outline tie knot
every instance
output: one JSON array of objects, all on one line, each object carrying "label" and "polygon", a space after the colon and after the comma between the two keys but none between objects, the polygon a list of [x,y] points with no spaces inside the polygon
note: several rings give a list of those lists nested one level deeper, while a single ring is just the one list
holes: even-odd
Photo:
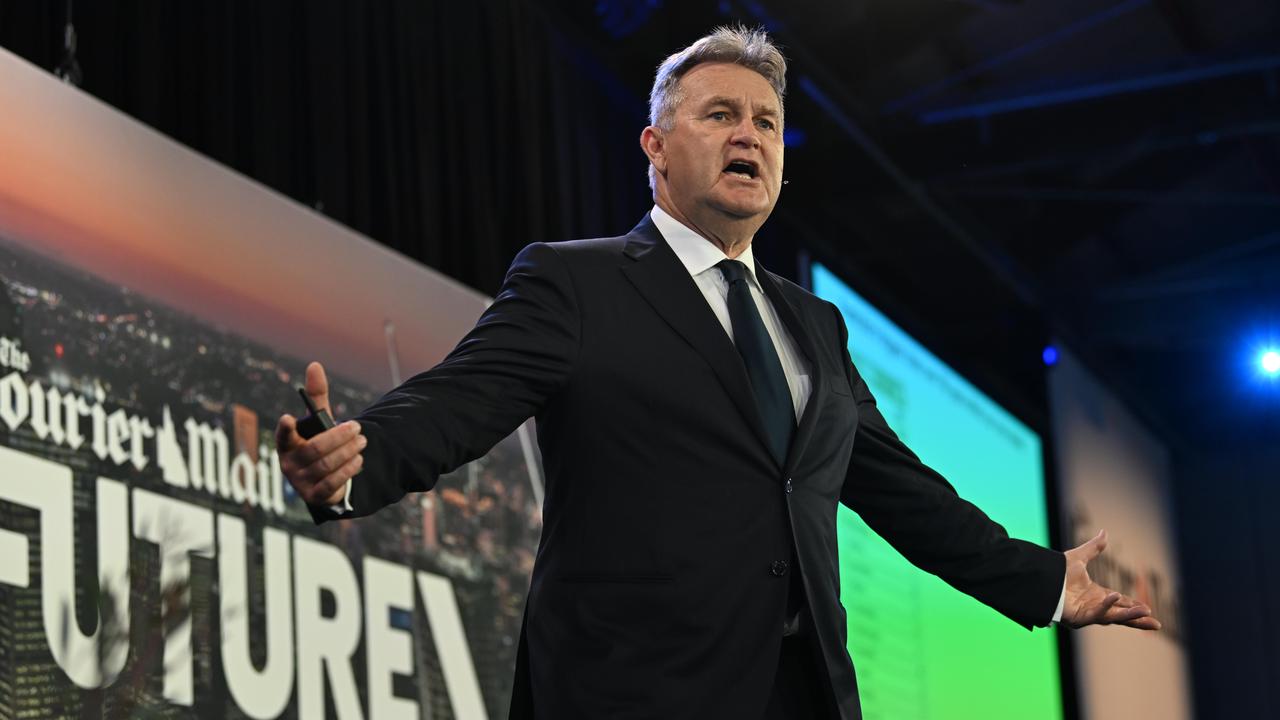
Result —
[{"label": "tie knot", "polygon": [[742,262],[731,259],[726,259],[716,263],[727,283],[731,285],[746,278],[747,271],[745,266]]}]

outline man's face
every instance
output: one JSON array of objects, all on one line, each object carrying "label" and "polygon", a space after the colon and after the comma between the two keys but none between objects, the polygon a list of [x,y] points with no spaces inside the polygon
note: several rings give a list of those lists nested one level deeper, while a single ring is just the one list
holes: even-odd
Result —
[{"label": "man's face", "polygon": [[763,75],[733,63],[707,63],[695,67],[680,80],[681,100],[676,108],[671,129],[661,133],[660,155],[650,154],[660,174],[659,187],[684,214],[694,216],[710,211],[738,218],[757,218],[762,224],[775,206],[781,187],[784,154],[781,111],[777,95]]}]

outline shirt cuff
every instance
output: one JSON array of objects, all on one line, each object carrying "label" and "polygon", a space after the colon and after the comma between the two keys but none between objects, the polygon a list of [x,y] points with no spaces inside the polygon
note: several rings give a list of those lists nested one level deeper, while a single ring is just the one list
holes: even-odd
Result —
[{"label": "shirt cuff", "polygon": [[1051,621],[1056,624],[1060,622],[1064,611],[1065,599],[1066,578],[1064,576],[1062,592],[1054,615]]},{"label": "shirt cuff", "polygon": [[[352,478],[348,478],[345,487],[342,503],[330,505],[327,510],[337,515],[342,515],[348,512],[353,512],[354,510],[350,500]],[[1061,601],[1060,601],[1058,614],[1061,615]],[[1055,616],[1055,622],[1058,617]]]}]

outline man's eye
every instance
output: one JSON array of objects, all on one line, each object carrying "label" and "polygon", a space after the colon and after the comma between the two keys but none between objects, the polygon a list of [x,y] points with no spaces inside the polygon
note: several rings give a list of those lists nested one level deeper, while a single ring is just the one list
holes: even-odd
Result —
[{"label": "man's eye", "polygon": [[716,111],[711,113],[709,117],[716,120],[723,120],[728,118],[728,113],[724,111]]},{"label": "man's eye", "polygon": [[757,125],[761,128],[767,130],[773,130],[775,126],[773,122],[766,119],[762,119],[757,121]]}]

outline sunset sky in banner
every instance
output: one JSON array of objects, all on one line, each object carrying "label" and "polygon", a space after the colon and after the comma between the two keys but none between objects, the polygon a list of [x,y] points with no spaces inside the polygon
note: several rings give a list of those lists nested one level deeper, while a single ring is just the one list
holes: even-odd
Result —
[{"label": "sunset sky in banner", "polygon": [[0,108],[0,230],[8,239],[220,325],[233,327],[257,340],[291,348],[298,356],[321,359],[338,371],[378,387],[390,386],[385,328],[388,319],[395,326],[399,365],[406,375],[434,364],[466,333],[488,301],[483,296],[360,235],[196,153],[0,49]]}]

